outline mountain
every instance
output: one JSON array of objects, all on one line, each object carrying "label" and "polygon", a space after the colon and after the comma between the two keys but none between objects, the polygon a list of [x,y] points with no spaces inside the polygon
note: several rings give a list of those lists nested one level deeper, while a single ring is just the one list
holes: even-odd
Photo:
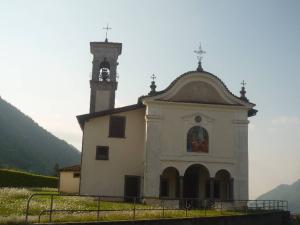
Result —
[{"label": "mountain", "polygon": [[282,184],[278,186],[270,191],[264,194],[263,194],[256,199],[261,200],[287,200],[289,205],[289,210],[293,213],[300,213],[300,179],[294,183],[290,185]]},{"label": "mountain", "polygon": [[2,99],[0,98],[0,167],[5,168],[15,168],[31,172],[47,175],[53,175],[55,166],[57,164],[62,167],[80,163],[80,152],[75,148],[64,141],[59,139],[43,128],[38,125],[38,124],[15,107]]}]

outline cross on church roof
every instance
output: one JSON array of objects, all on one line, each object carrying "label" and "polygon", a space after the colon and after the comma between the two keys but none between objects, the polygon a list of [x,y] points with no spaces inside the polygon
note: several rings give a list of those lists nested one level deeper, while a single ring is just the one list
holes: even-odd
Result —
[{"label": "cross on church roof", "polygon": [[154,81],[156,78],[157,77],[153,74],[151,77],[152,80]]},{"label": "cross on church roof", "polygon": [[200,43],[198,50],[195,50],[194,53],[196,53],[198,61],[198,66],[197,71],[201,72],[202,70],[203,72],[202,63],[202,59],[204,54],[205,54],[207,53],[203,50],[202,49],[201,45]]},{"label": "cross on church roof", "polygon": [[198,50],[195,50],[194,53],[196,53],[198,61],[202,61],[203,55],[207,53],[203,50],[202,49],[201,45],[200,43]]},{"label": "cross on church roof", "polygon": [[107,26],[102,28],[105,30],[106,30],[106,35],[105,42],[107,42],[108,41],[107,36],[108,31],[112,29],[112,28],[108,26],[108,23]]},{"label": "cross on church roof", "polygon": [[241,83],[241,84],[244,88],[247,83],[243,80]]}]

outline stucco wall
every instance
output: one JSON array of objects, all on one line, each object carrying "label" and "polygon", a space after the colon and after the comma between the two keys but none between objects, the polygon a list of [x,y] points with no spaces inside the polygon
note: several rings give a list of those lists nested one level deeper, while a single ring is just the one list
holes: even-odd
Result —
[{"label": "stucco wall", "polygon": [[74,178],[73,176],[74,172],[72,171],[62,171],[60,172],[59,185],[59,191],[63,193],[78,193],[79,191],[79,182],[80,178],[78,177]]},{"label": "stucco wall", "polygon": [[[291,225],[290,218],[290,212],[284,211],[280,211],[278,212],[262,213],[245,215],[225,216],[210,217],[188,218],[167,218],[146,220],[113,221],[105,221],[93,222],[92,225],[99,225],[103,224],[108,225],[130,225],[134,223],[141,225],[174,225],[172,224],[181,225],[229,225],[227,224],[234,225]],[[85,222],[68,222],[67,225],[87,225],[91,223]],[[51,225],[54,223],[47,223],[47,225]],[[65,223],[59,223],[62,224],[67,224]]]},{"label": "stucco wall", "polygon": [[[219,170],[224,169],[228,171],[234,179],[234,197],[237,199],[248,199],[248,155],[247,136],[248,122],[247,109],[239,106],[228,106],[185,103],[180,103],[157,101],[152,101],[147,103],[147,110],[146,114],[147,118],[147,133],[149,145],[147,145],[146,166],[150,168],[145,171],[145,185],[149,187],[145,194],[151,196],[158,196],[158,191],[154,191],[159,185],[159,177],[165,168],[172,166],[176,168],[179,172],[180,176],[184,176],[186,169],[193,164],[202,164],[209,170],[210,177],[214,177]],[[188,130],[195,125],[203,126],[208,132],[209,136],[209,153],[188,152],[186,147]],[[202,120],[200,123],[195,122],[195,116],[201,116]],[[155,152],[155,157],[151,156],[151,152]],[[153,159],[157,161],[152,163]],[[155,134],[151,134],[154,130]],[[148,181],[148,176],[151,181]]]},{"label": "stucco wall", "polygon": [[[126,116],[126,121],[125,138],[109,138],[109,116],[104,116],[91,119],[85,123],[84,129],[81,174],[81,179],[80,194],[86,194],[120,196],[124,196],[124,175],[130,175],[143,176],[143,160],[145,140],[145,108],[141,109],[133,110],[113,115]],[[96,146],[109,146],[109,160],[95,160],[96,152]]]}]

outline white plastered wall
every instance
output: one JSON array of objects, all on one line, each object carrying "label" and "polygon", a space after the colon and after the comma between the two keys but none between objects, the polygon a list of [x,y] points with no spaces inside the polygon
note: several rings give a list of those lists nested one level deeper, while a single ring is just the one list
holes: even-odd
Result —
[{"label": "white plastered wall", "polygon": [[60,172],[59,185],[59,191],[63,193],[78,193],[79,191],[79,182],[80,178],[79,177],[75,177],[73,176],[74,172],[72,171],[62,171]]},{"label": "white plastered wall", "polygon": [[[143,176],[143,164],[145,140],[145,108],[119,113],[114,115],[126,116],[126,121],[125,138],[109,138],[109,115],[91,119],[85,123],[84,128],[82,158],[80,194],[115,196],[124,196],[124,176],[127,175]],[[109,160],[95,160],[96,152],[96,146],[109,146]]]},{"label": "white plastered wall", "polygon": [[[248,172],[247,143],[248,135],[246,131],[248,126],[247,111],[246,107],[236,106],[227,106],[184,103],[179,103],[159,101],[152,101],[147,103],[147,133],[146,156],[145,163],[149,170],[145,172],[144,183],[145,187],[145,195],[151,197],[159,195],[159,177],[165,168],[170,167],[175,167],[179,172],[180,176],[184,176],[186,169],[190,166],[196,164],[204,165],[209,171],[210,177],[214,177],[219,170],[224,169],[228,171],[234,179],[234,199],[248,199]],[[209,153],[199,153],[187,152],[186,143],[187,133],[189,129],[196,125],[204,127],[209,132]],[[195,122],[195,116],[201,116],[202,120],[200,123]]]}]

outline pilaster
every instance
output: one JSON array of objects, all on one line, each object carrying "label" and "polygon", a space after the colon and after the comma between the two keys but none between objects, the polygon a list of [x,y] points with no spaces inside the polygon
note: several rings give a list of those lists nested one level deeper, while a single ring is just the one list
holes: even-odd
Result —
[{"label": "pilaster", "polygon": [[160,144],[160,132],[161,128],[160,117],[153,115],[146,115],[146,135],[145,158],[144,181],[144,195],[147,199],[147,197],[159,197],[160,177],[160,151],[161,153]]},{"label": "pilaster", "polygon": [[249,197],[249,186],[248,179],[249,181],[248,156],[248,127],[249,121],[247,120],[237,120],[233,121],[235,132],[235,149],[236,167],[235,165],[236,174],[235,181],[233,185],[233,198],[236,199],[247,200]]}]

